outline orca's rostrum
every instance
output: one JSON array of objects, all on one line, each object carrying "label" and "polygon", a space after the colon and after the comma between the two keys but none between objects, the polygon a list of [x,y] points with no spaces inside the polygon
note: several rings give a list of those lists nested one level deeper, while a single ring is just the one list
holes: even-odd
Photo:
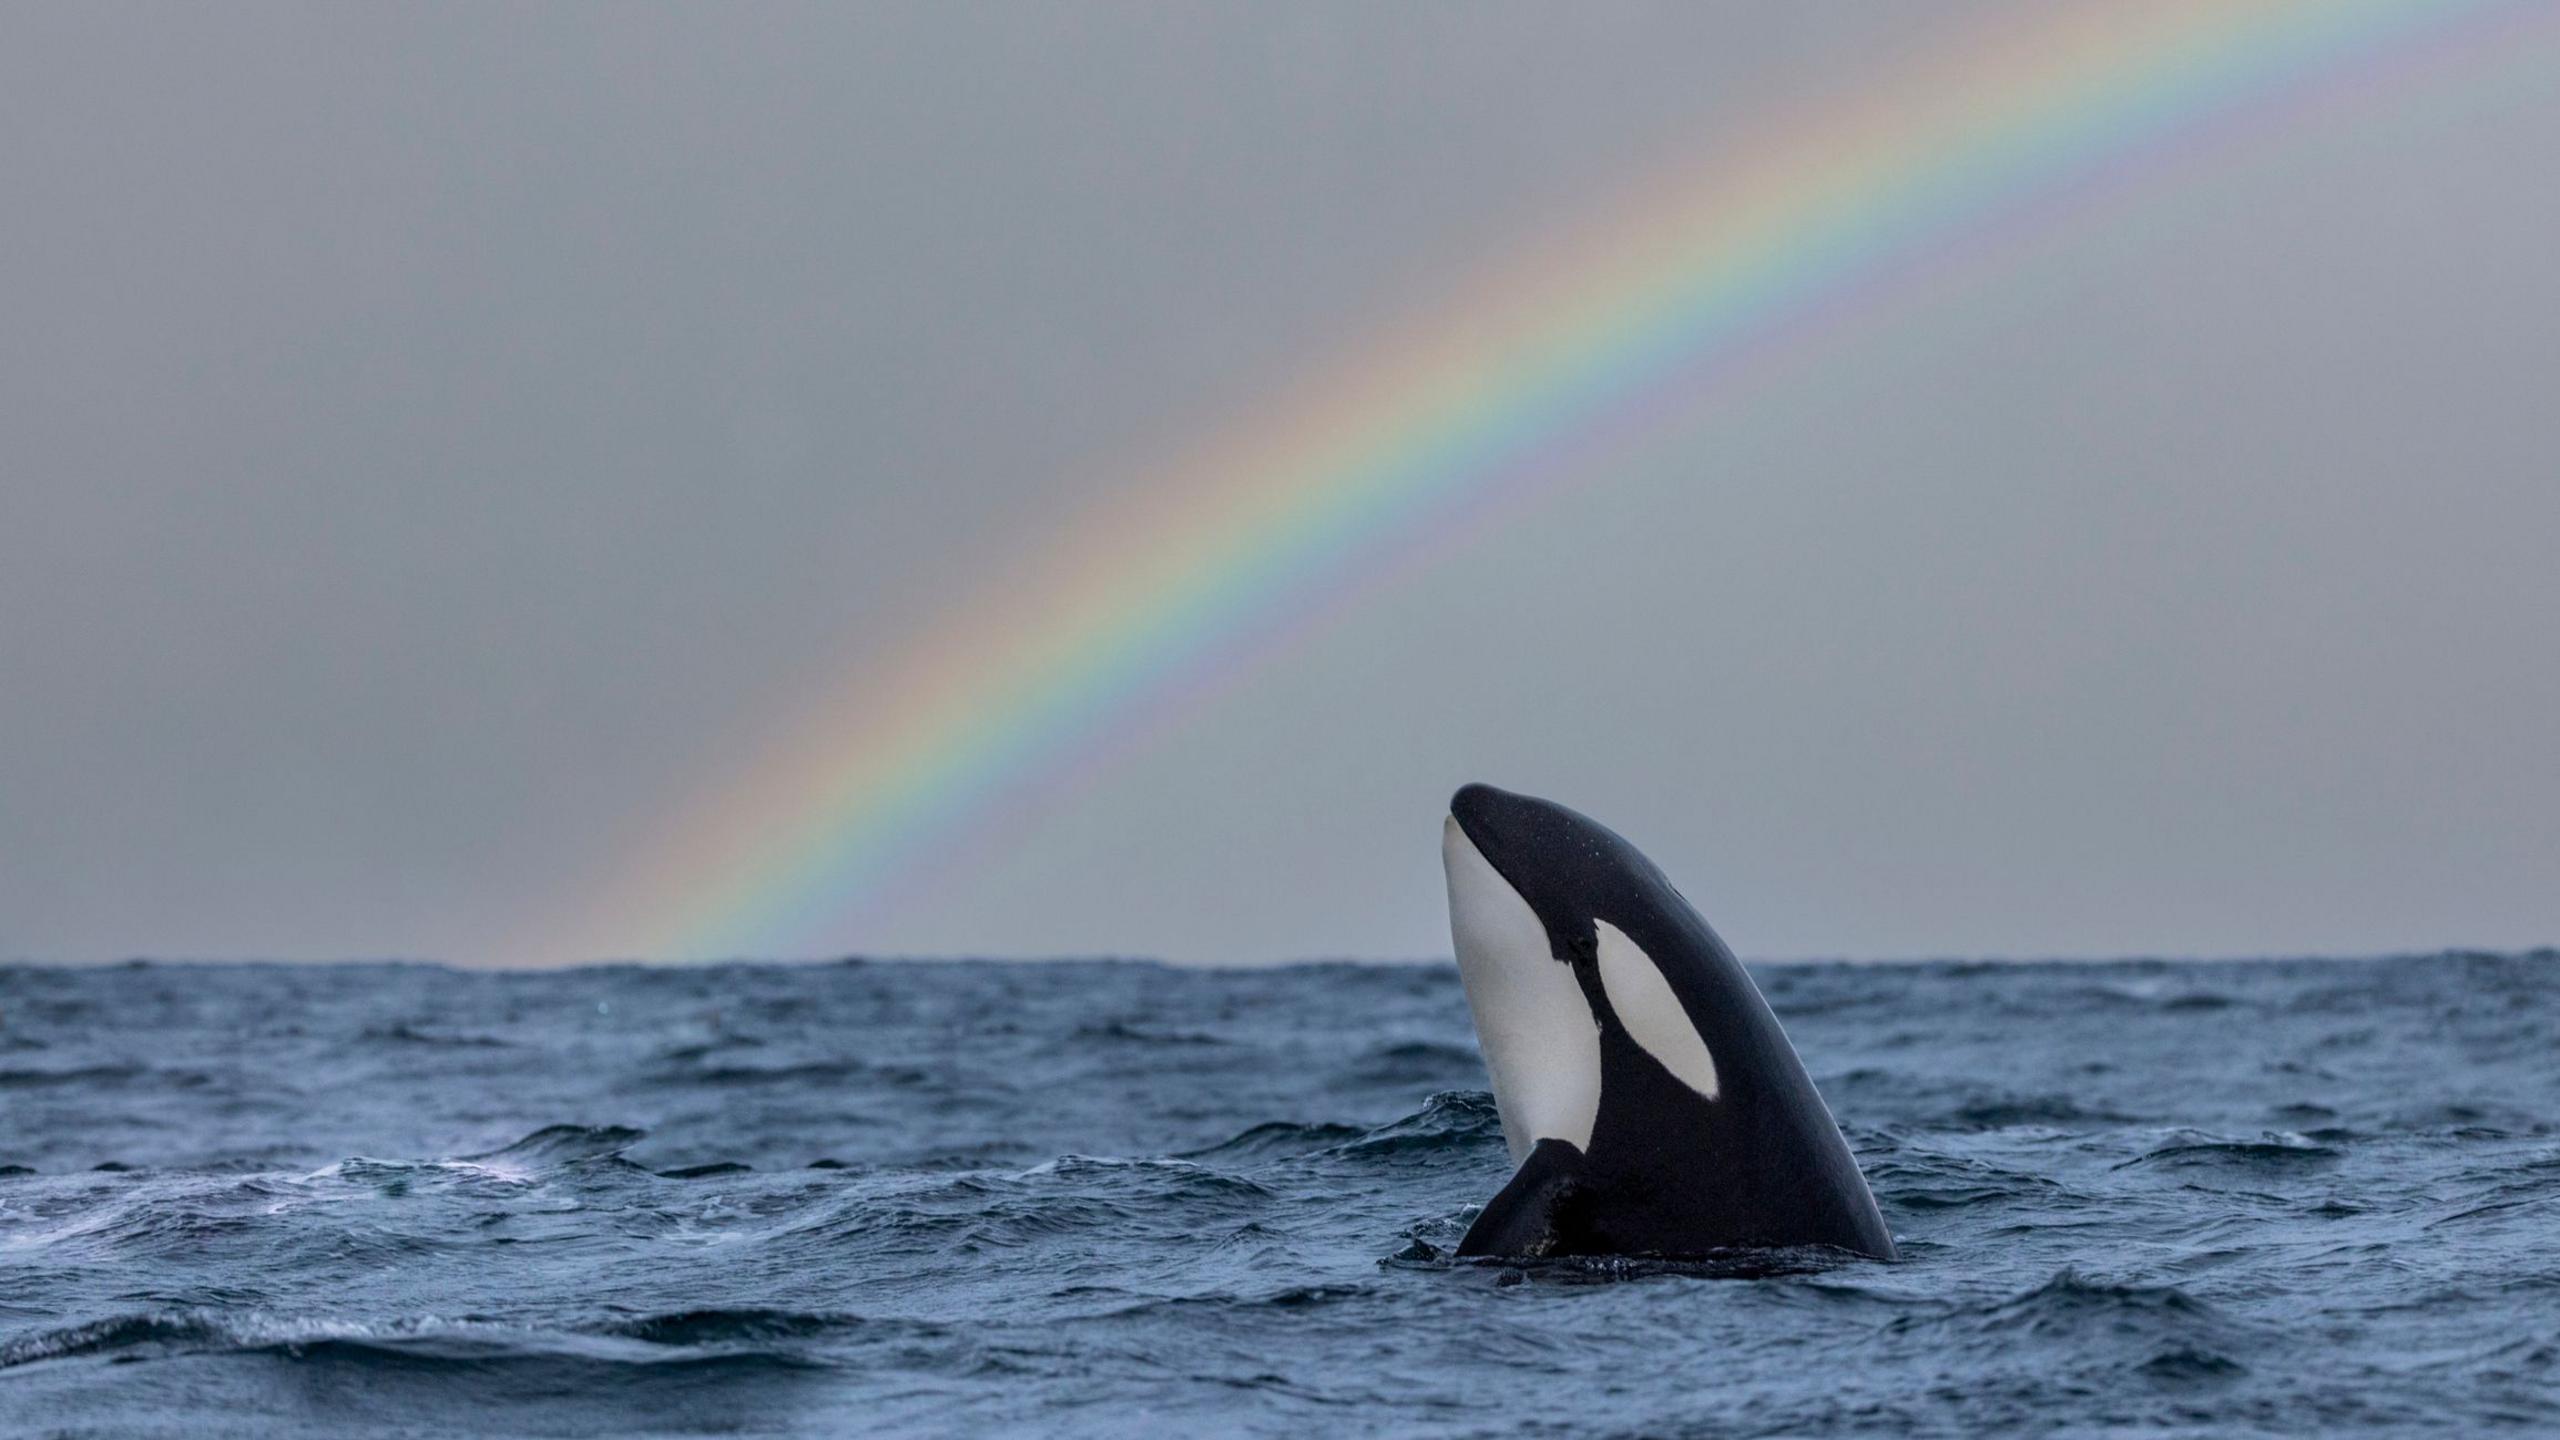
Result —
[{"label": "orca's rostrum", "polygon": [[1478,784],[1456,792],[1443,835],[1455,951],[1516,1171],[1460,1242],[1461,1256],[1696,1255],[1738,1247],[1828,1246],[1890,1260],[1896,1248],[1844,1138],[1769,1007],[1730,950],[1653,864],[1617,834],[1566,807]]}]

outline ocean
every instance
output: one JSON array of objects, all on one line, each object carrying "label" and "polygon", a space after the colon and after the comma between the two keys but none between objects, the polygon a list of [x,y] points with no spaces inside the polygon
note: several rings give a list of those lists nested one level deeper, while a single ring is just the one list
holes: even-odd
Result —
[{"label": "ocean", "polygon": [[671,1435],[1892,1435],[2560,1432],[2560,954],[2349,961],[1817,964],[1754,968],[1858,1154],[1904,1255],[1890,1265],[1807,1252],[1668,1262],[1458,1263],[1449,1252],[1509,1169],[1454,967],[1325,963],[1229,972],[1119,962],[758,964],[487,973],[414,964],[0,967],[0,1433],[12,1436]]}]

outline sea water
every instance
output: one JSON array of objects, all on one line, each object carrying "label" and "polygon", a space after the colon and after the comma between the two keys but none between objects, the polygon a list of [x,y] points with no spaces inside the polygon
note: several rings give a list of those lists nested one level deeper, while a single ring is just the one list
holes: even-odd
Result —
[{"label": "sea water", "polygon": [[0,1433],[11,1435],[1703,1435],[2155,1431],[2287,1434],[2560,1428],[2560,956],[2234,963],[1797,965],[1755,971],[1863,1163],[1905,1258],[1889,1265],[1811,1253],[1681,1263],[1458,1263],[1454,1242],[1509,1168],[1454,969],[1333,963],[1230,973],[1131,963],[850,963],[485,973],[418,965],[0,968]]}]

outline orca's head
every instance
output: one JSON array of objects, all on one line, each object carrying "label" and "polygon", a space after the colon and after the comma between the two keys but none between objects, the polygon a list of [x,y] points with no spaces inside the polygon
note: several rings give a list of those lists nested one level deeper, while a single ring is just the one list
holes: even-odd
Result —
[{"label": "orca's head", "polygon": [[1510,1149],[1518,1159],[1542,1139],[1560,1139],[1587,1151],[1600,1102],[1602,1031],[1615,1026],[1704,1101],[1719,1093],[1713,1057],[1674,985],[1657,962],[1628,932],[1657,933],[1662,927],[1643,922],[1668,907],[1688,908],[1652,863],[1609,829],[1562,805],[1472,783],[1454,795],[1442,835],[1453,942]]},{"label": "orca's head", "polygon": [[1462,841],[1530,908],[1547,932],[1553,958],[1569,963],[1589,958],[1596,943],[1593,924],[1597,906],[1629,862],[1646,864],[1626,841],[1596,822],[1560,804],[1478,783],[1463,786],[1452,798],[1444,840],[1444,858]]}]

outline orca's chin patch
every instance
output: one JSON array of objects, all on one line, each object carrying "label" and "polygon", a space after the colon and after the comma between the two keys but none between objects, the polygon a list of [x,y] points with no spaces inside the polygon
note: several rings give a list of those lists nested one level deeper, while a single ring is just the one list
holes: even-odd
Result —
[{"label": "orca's chin patch", "polygon": [[1571,966],[1555,959],[1545,926],[1515,887],[1486,858],[1453,813],[1444,825],[1443,850],[1455,951],[1509,1149],[1518,1162],[1541,1140],[1562,1140],[1581,1150],[1589,1146],[1600,1097],[1601,1063],[1599,1029]]}]

